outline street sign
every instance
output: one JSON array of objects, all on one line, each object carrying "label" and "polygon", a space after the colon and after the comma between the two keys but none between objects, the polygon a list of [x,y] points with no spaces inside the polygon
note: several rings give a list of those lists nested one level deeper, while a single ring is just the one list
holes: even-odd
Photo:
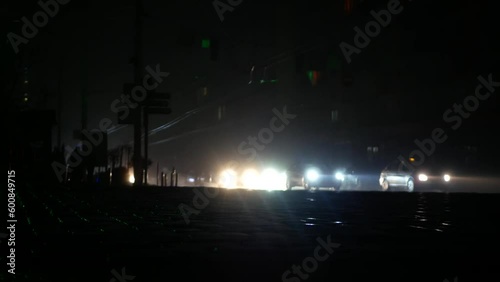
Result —
[{"label": "street sign", "polygon": [[[134,120],[141,111],[139,111],[143,108],[146,114],[170,114],[171,110],[169,107],[169,101],[171,97],[171,94],[167,92],[162,92],[148,91],[144,100],[145,101],[140,102],[138,107],[134,108],[135,109],[128,107],[126,108],[122,106],[118,112],[118,124],[134,124]],[[132,94],[132,89],[137,85],[134,83],[123,83],[123,95],[136,104],[138,102],[134,100]]]},{"label": "street sign", "polygon": [[147,114],[169,114],[173,111],[169,108],[169,103],[171,95],[170,93],[156,92],[151,92],[146,99],[143,104],[145,106],[145,110]]}]

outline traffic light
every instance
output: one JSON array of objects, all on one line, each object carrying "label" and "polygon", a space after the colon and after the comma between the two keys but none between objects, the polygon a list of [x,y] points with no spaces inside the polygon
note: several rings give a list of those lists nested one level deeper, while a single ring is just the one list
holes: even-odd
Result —
[{"label": "traffic light", "polygon": [[320,78],[320,72],[316,70],[309,70],[307,73],[309,79],[312,85],[312,86],[316,86]]},{"label": "traffic light", "polygon": [[203,39],[201,43],[201,45],[203,49],[207,49],[210,48],[210,39]]}]

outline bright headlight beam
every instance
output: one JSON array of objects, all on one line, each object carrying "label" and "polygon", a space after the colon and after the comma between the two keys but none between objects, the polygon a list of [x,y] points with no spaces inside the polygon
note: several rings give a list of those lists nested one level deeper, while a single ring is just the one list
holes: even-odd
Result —
[{"label": "bright headlight beam", "polygon": [[313,181],[317,180],[319,177],[319,172],[315,169],[311,169],[307,171],[306,174],[307,179]]},{"label": "bright headlight beam", "polygon": [[335,172],[335,177],[337,180],[344,181],[345,175],[343,173],[339,172],[337,172],[336,174]]},{"label": "bright headlight beam", "polygon": [[259,173],[254,169],[247,169],[243,172],[242,177],[242,183],[245,187],[246,188],[257,188],[257,187],[259,184]]},{"label": "bright headlight beam", "polygon": [[451,176],[449,174],[445,174],[443,177],[443,178],[445,182],[449,182],[451,180]]},{"label": "bright headlight beam", "polygon": [[260,179],[260,189],[273,190],[280,190],[284,188],[282,187],[285,187],[286,178],[284,173],[280,173],[277,169],[273,168],[267,168],[262,171],[262,173]]},{"label": "bright headlight beam", "polygon": [[428,176],[425,174],[420,174],[419,173],[418,178],[420,181],[424,181],[424,182],[428,180]]},{"label": "bright headlight beam", "polygon": [[278,171],[272,168],[267,168],[269,169],[265,169],[262,173],[262,180],[266,182],[272,182],[276,180],[279,176],[279,175]]}]

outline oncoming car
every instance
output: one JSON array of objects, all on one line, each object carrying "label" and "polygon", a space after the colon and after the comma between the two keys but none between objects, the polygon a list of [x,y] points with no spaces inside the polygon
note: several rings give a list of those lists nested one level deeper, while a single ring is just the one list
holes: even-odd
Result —
[{"label": "oncoming car", "polygon": [[339,190],[345,177],[344,173],[340,170],[332,168],[331,166],[323,165],[301,165],[295,164],[288,169],[286,173],[286,189],[290,190],[294,187],[302,187],[307,190],[313,188],[317,189],[321,187],[332,187],[336,190]]},{"label": "oncoming car", "polygon": [[398,160],[391,163],[383,169],[380,175],[379,183],[383,191],[388,191],[398,189],[402,189],[405,191],[412,192],[416,189],[421,190],[429,189],[434,190],[448,190],[448,186],[452,179],[452,173],[450,170],[438,165],[426,165],[424,164],[419,166],[411,164],[411,162],[401,161]]},{"label": "oncoming car", "polygon": [[222,170],[218,178],[218,188],[237,189],[235,188],[266,190],[284,190],[285,176],[285,172],[280,170],[281,169],[271,166],[264,166],[261,168],[255,167],[248,167],[244,169],[233,168],[229,168]]}]

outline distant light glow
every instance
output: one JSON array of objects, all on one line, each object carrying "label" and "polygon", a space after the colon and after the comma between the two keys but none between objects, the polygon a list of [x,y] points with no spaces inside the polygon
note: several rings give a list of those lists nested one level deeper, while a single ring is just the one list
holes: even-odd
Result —
[{"label": "distant light glow", "polygon": [[445,174],[443,177],[443,178],[445,182],[449,182],[451,180],[451,176],[449,174]]},{"label": "distant light glow", "polygon": [[227,170],[222,171],[220,175],[220,179],[219,184],[224,188],[235,188],[237,185],[237,175],[235,171],[230,169],[225,169]]},{"label": "distant light glow", "polygon": [[345,0],[344,5],[344,9],[346,13],[346,14],[350,14],[352,12],[353,4],[353,0]]},{"label": "distant light glow", "polygon": [[192,183],[195,182],[195,179],[191,177],[189,179],[188,177],[188,182]]},{"label": "distant light glow", "polygon": [[129,178],[128,179],[129,183],[135,183],[135,178],[133,174],[129,174]]}]

